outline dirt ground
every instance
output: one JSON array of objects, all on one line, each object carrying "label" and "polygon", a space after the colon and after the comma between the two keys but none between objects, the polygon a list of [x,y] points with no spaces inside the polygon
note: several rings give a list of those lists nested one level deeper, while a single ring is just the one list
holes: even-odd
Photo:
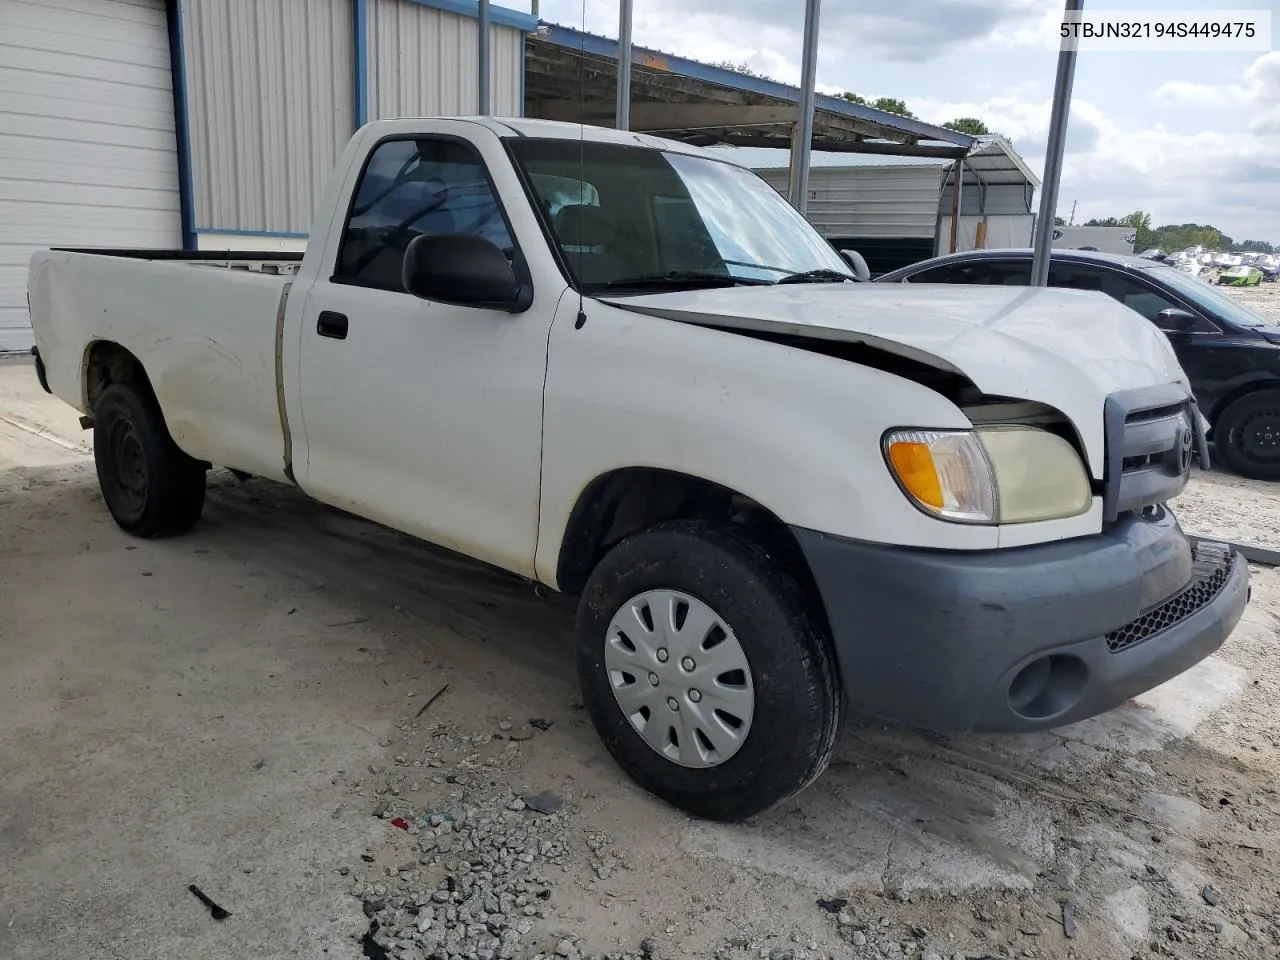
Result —
[{"label": "dirt ground", "polygon": [[[358,958],[375,909],[408,892],[424,904],[453,884],[444,874],[528,864],[529,875],[501,907],[525,932],[512,956],[640,953],[661,958],[1081,957],[1280,957],[1280,668],[1276,664],[1280,571],[1254,566],[1252,604],[1222,651],[1183,676],[1107,715],[1054,732],[1020,737],[942,736],[855,721],[826,776],[786,806],[739,827],[694,822],[638,791],[605,754],[580,707],[572,668],[571,605],[532,586],[308,501],[286,488],[214,472],[203,523],[188,537],[151,543],[128,538],[109,521],[75,415],[37,390],[27,363],[0,363],[0,784],[0,956],[10,960],[95,957]],[[1216,474],[1198,476],[1175,505],[1188,531],[1280,548],[1280,488]],[[518,799],[549,790],[564,805],[545,817]],[[187,889],[192,883],[232,913],[218,923]],[[423,956],[415,940],[390,945],[396,960]],[[458,858],[484,841],[494,858]]]}]

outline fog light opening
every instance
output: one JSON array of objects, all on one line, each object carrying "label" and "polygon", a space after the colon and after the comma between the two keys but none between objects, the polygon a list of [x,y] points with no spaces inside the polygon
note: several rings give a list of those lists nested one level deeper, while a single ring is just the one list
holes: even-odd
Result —
[{"label": "fog light opening", "polygon": [[1010,684],[1008,694],[1009,708],[1021,718],[1033,720],[1047,720],[1066,712],[1080,700],[1088,675],[1088,669],[1082,661],[1073,656],[1055,654],[1034,660],[1019,671]]}]

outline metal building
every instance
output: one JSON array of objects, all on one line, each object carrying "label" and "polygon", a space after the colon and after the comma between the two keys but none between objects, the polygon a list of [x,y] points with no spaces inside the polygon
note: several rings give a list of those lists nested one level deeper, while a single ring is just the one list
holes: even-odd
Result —
[{"label": "metal building", "polygon": [[[477,6],[474,0],[0,0],[0,352],[26,349],[32,344],[25,300],[26,267],[34,249],[56,246],[301,248],[317,201],[340,150],[354,131],[366,120],[393,116],[474,113],[477,108]],[[495,6],[490,10],[492,113],[523,114],[524,36],[538,27],[534,16]]]},{"label": "metal building", "polygon": [[[1031,201],[1040,181],[1006,139],[999,137],[979,137],[964,159],[954,161],[928,156],[883,156],[853,153],[814,152],[809,180],[808,218],[833,245],[859,250],[875,275],[942,253],[985,247],[1031,246],[1035,216]],[[725,147],[736,161],[753,169],[785,196],[789,172],[786,150]],[[953,239],[952,216],[957,199],[960,211]],[[953,194],[959,168],[959,198]]]}]

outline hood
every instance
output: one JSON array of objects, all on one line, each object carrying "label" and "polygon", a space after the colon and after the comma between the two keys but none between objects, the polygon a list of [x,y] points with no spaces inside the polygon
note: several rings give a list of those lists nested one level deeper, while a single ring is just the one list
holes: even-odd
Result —
[{"label": "hood", "polygon": [[1119,390],[1187,381],[1166,338],[1147,320],[1103,293],[1051,288],[946,285],[798,284],[765,287],[751,286],[603,298],[614,307],[683,322],[729,329],[778,333],[863,343],[965,376],[986,394],[1038,401],[1059,409],[1075,424],[1097,475],[1103,461],[1103,405],[1107,396]]}]

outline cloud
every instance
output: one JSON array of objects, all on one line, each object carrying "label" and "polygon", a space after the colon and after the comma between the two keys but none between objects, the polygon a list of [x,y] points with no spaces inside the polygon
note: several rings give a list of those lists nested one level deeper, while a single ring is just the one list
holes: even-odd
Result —
[{"label": "cloud", "polygon": [[[856,4],[828,5],[829,14],[824,9],[824,21],[840,40],[855,48],[891,61],[923,62],[939,58],[982,41],[992,40],[1007,45],[1038,42],[1040,25],[1044,18],[1044,4],[1035,0],[878,0]],[[773,0],[754,0],[762,5],[779,8]]]},{"label": "cloud", "polygon": [[[1028,100],[1013,96],[991,98],[980,102],[955,102],[926,98],[907,98],[908,107],[925,121],[940,124],[961,116],[971,116],[982,120],[989,128],[1013,141],[1020,151],[1030,155],[1043,155],[1046,149],[1052,100]],[[1076,98],[1072,104],[1066,147],[1068,153],[1088,152],[1097,148],[1102,139],[1115,134],[1117,125],[1094,105]]]},{"label": "cloud", "polygon": [[1240,102],[1250,99],[1250,92],[1243,87],[1235,84],[1223,85],[1213,85],[1196,83],[1185,81],[1172,81],[1162,85],[1153,92],[1153,98],[1181,103],[1208,106],[1220,106],[1228,102]]},{"label": "cloud", "polygon": [[1258,58],[1246,71],[1245,79],[1256,99],[1262,102],[1280,103],[1280,51],[1273,51]]},{"label": "cloud", "polygon": [[[822,50],[838,58],[846,51],[857,50],[860,56],[899,62],[925,62],[989,39],[1008,45],[1040,43],[1040,28],[1047,15],[1042,0],[864,0],[856,4],[827,3],[820,16]],[[635,42],[696,59],[746,61],[754,67],[774,62],[778,80],[797,81],[805,9],[799,1],[783,4],[773,0],[649,0],[634,8]],[[606,0],[588,0],[585,11],[580,0],[544,0],[539,11],[544,19],[579,28],[616,37],[618,25],[617,3]]]},{"label": "cloud", "polygon": [[[1152,212],[1155,223],[1210,222],[1235,237],[1280,241],[1280,111],[1277,107],[1257,116],[1252,135],[1235,131],[1209,130],[1190,135],[1171,132],[1159,121],[1136,127],[1118,124],[1102,107],[1084,99],[1073,100],[1059,196],[1059,215],[1069,213],[1073,200],[1080,199],[1077,220],[1120,215],[1138,208]],[[975,116],[1010,139],[1035,173],[1043,170],[1051,101],[1001,97],[977,102],[911,98],[907,105],[925,120],[939,123],[956,116]],[[1250,90],[1270,90],[1270,60],[1260,68],[1256,62],[1245,75]]]},{"label": "cloud", "polygon": [[1177,81],[1167,82],[1153,92],[1154,99],[1205,107],[1220,107],[1229,105],[1243,111],[1248,120],[1251,133],[1259,137],[1271,137],[1280,134],[1280,52],[1270,52],[1259,57],[1246,69],[1240,82],[1216,85]]}]

